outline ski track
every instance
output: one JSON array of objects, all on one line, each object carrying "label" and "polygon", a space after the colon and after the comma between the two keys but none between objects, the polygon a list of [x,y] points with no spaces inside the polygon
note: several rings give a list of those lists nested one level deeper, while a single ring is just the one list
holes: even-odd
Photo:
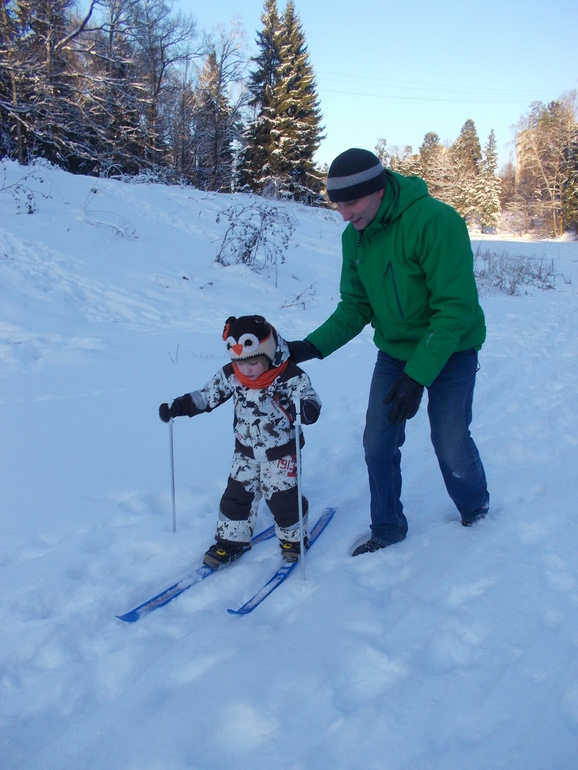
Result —
[{"label": "ski track", "polygon": [[[473,433],[484,459],[492,497],[491,514],[473,528],[463,528],[444,491],[429,442],[424,408],[412,422],[404,450],[404,502],[410,525],[409,537],[396,547],[355,559],[349,557],[355,539],[368,535],[368,496],[361,444],[366,395],[375,353],[369,332],[325,361],[307,367],[324,400],[323,420],[305,433],[304,478],[313,513],[335,504],[337,514],[308,557],[306,584],[295,574],[249,617],[229,617],[225,610],[247,600],[279,562],[277,543],[269,542],[136,624],[121,624],[114,616],[187,574],[212,540],[216,505],[225,482],[231,450],[230,415],[224,410],[176,425],[178,534],[170,533],[166,428],[155,419],[159,400],[203,384],[223,361],[217,341],[229,298],[240,284],[253,305],[297,338],[327,316],[337,290],[340,228],[332,215],[294,209],[300,223],[287,272],[279,289],[243,268],[215,268],[208,258],[195,260],[224,229],[214,219],[229,199],[186,190],[121,185],[43,170],[53,192],[24,223],[4,200],[0,206],[0,272],[3,302],[0,318],[0,406],[6,439],[0,451],[6,530],[0,549],[3,589],[0,599],[0,765],[7,770],[184,770],[331,769],[406,770],[568,769],[576,765],[578,742],[578,581],[576,514],[578,418],[578,315],[574,283],[517,297],[485,296],[489,336],[481,354]],[[498,243],[512,253],[551,254],[576,281],[577,244]],[[308,310],[278,310],[286,297],[317,280],[318,290]],[[173,238],[178,247],[164,260],[157,257],[158,244]],[[101,266],[88,257],[110,252]],[[316,274],[310,254],[323,259]]]}]

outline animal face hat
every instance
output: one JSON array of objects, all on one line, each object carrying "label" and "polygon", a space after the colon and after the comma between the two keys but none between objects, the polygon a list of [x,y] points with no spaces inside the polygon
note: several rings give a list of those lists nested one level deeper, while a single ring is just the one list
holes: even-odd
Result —
[{"label": "animal face hat", "polygon": [[255,358],[262,355],[267,357],[271,364],[276,365],[277,338],[275,330],[262,316],[256,315],[236,317],[231,316],[227,319],[223,333],[223,339],[226,344],[228,353],[232,361],[241,361]]}]

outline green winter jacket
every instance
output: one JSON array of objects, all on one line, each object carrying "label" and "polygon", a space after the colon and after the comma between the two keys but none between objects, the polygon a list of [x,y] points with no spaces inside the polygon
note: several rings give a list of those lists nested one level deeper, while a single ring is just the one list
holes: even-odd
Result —
[{"label": "green winter jacket", "polygon": [[306,338],[326,357],[361,332],[369,322],[374,327],[374,342],[380,350],[406,363],[404,371],[417,382],[429,387],[453,353],[473,349],[479,350],[485,338],[485,323],[474,278],[472,249],[465,222],[453,208],[429,196],[426,183],[418,177],[405,177],[387,170],[387,183],[381,206],[373,222],[360,233],[349,223],[342,236],[343,260],[340,288],[341,300],[329,319]]}]

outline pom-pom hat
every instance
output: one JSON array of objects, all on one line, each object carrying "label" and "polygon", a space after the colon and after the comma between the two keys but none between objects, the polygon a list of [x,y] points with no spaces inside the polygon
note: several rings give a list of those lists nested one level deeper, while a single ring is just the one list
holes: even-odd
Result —
[{"label": "pom-pom hat", "polygon": [[223,333],[223,339],[226,344],[228,354],[233,361],[240,361],[252,359],[262,355],[267,357],[270,362],[274,363],[277,346],[277,337],[274,329],[262,316],[256,315],[237,317],[232,316],[227,319]]},{"label": "pom-pom hat", "polygon": [[385,188],[386,184],[386,178],[385,169],[376,155],[369,151],[356,148],[351,148],[336,157],[329,168],[326,187],[328,196],[331,202],[343,202],[356,200]]}]

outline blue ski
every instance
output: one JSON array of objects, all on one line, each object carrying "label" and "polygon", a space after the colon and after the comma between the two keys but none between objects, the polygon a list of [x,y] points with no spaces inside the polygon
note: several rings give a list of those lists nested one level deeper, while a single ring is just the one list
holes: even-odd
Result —
[{"label": "blue ski", "polygon": [[[189,588],[211,575],[217,571],[205,565],[203,565],[194,572],[155,596],[132,610],[124,614],[116,617],[126,622],[134,622],[158,608],[164,606]],[[275,535],[275,527],[272,525],[255,536],[251,542],[252,546],[269,539]]]},{"label": "blue ski", "polygon": [[[226,610],[229,614],[245,615],[251,612],[285,580],[296,566],[298,562],[286,562],[280,567],[269,581],[250,599],[241,607],[237,610],[231,609]],[[329,507],[323,512],[311,531],[309,537],[310,548],[326,527],[331,520],[336,510],[337,509]]]}]

